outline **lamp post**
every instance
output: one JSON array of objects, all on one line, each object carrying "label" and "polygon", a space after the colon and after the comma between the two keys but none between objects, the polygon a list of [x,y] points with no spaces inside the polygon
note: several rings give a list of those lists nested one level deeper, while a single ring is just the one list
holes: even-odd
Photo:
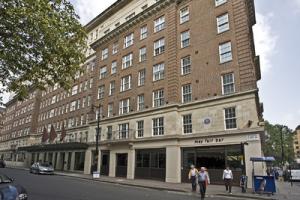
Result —
[{"label": "lamp post", "polygon": [[101,110],[102,106],[100,103],[99,106],[92,105],[92,106],[91,110],[89,114],[92,115],[96,114],[95,113],[94,108],[98,109],[97,117],[97,121],[96,136],[96,150],[95,154],[96,164],[92,167],[95,169],[93,169],[94,171],[98,169],[98,162],[99,150],[100,128],[100,122]]}]

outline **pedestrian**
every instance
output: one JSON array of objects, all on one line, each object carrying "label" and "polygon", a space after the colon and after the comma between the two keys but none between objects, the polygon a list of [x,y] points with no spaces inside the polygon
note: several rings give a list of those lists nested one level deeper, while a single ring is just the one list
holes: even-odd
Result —
[{"label": "pedestrian", "polygon": [[232,185],[233,175],[231,170],[230,169],[228,165],[225,170],[223,172],[223,178],[225,185],[226,191],[231,194],[232,194],[231,188],[232,190]]},{"label": "pedestrian", "polygon": [[207,172],[206,172],[204,167],[201,167],[201,169],[198,175],[198,183],[200,188],[201,200],[203,200],[205,197],[207,185],[210,184],[210,180]]},{"label": "pedestrian", "polygon": [[196,190],[197,185],[196,180],[199,172],[198,171],[193,164],[192,166],[191,164],[191,168],[188,175],[189,180],[191,180],[192,187],[192,191],[195,192]]}]

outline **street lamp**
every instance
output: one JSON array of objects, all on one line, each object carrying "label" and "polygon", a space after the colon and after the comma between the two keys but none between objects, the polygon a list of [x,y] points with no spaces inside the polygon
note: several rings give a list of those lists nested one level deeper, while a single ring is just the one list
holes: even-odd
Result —
[{"label": "street lamp", "polygon": [[100,122],[101,110],[102,106],[100,103],[99,106],[92,105],[91,110],[89,113],[91,116],[95,114],[94,108],[98,109],[97,117],[97,121],[96,136],[96,150],[95,155],[96,163],[93,167],[94,169],[92,170],[96,171],[98,168],[98,164],[99,148],[99,144],[100,128]]}]

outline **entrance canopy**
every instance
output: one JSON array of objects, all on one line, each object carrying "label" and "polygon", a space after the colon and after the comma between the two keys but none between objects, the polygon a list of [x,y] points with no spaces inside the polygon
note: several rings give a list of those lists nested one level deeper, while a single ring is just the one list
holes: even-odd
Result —
[{"label": "entrance canopy", "polygon": [[52,151],[69,150],[84,150],[88,148],[88,144],[84,143],[60,143],[58,144],[47,144],[35,145],[31,146],[23,147],[18,148],[19,151],[35,152],[44,151]]}]

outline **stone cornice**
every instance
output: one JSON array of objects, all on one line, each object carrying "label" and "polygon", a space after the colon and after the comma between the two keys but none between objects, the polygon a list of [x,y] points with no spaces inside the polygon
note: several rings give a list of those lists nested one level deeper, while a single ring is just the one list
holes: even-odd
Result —
[{"label": "stone cornice", "polygon": [[162,9],[175,2],[177,2],[177,0],[166,0],[164,1],[160,1],[157,3],[144,10],[144,11],[137,15],[136,16],[125,23],[122,24],[118,27],[107,34],[90,45],[92,49],[96,50],[99,47],[114,39],[114,38],[118,36],[122,33],[125,32],[135,25],[152,16],[162,10]]}]

